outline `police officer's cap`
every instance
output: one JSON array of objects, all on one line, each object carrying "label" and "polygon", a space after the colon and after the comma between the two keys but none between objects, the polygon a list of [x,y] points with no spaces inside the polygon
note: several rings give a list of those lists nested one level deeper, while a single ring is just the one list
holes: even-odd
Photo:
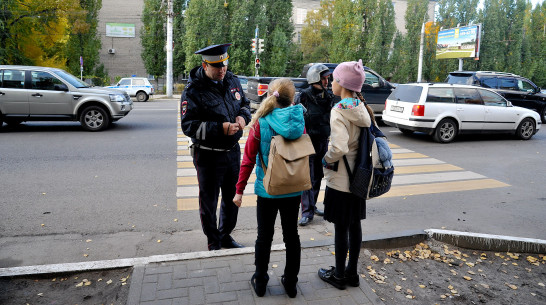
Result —
[{"label": "police officer's cap", "polygon": [[211,65],[215,67],[222,67],[228,65],[228,61],[229,55],[226,53],[231,43],[226,43],[228,44],[223,44],[213,45],[206,47],[195,52],[195,54],[201,54],[203,62]]}]

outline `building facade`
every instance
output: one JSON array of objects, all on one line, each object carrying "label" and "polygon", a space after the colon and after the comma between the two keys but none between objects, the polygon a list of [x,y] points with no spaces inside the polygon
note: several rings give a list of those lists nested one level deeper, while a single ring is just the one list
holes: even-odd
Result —
[{"label": "building facade", "polygon": [[[101,36],[102,48],[100,51],[100,60],[104,65],[108,72],[112,82],[117,77],[128,77],[133,76],[146,77],[148,76],[141,57],[142,47],[140,41],[140,30],[142,26],[141,17],[144,5],[144,0],[107,0],[102,2],[102,7],[99,13],[99,19],[98,30]],[[294,23],[295,31],[294,39],[299,42],[300,32],[304,25],[306,16],[308,12],[316,10],[320,8],[320,0],[292,0],[293,10],[292,19]],[[397,29],[403,33],[406,33],[404,16],[407,8],[407,0],[393,0],[395,15],[395,22]],[[433,20],[436,2],[436,0],[429,0],[428,21]]]}]

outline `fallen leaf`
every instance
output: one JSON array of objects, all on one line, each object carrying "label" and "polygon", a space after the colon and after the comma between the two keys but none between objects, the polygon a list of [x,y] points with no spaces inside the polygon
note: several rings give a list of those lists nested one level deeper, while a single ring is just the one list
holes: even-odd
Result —
[{"label": "fallen leaf", "polygon": [[44,225],[46,224],[41,224],[42,227],[46,226]]},{"label": "fallen leaf", "polygon": [[411,299],[413,299],[415,297],[411,295],[406,295],[406,298]]},{"label": "fallen leaf", "polygon": [[402,287],[398,285],[396,287],[395,285],[395,290],[399,292],[400,291],[402,290]]},{"label": "fallen leaf", "polygon": [[87,254],[83,254],[84,257],[88,257],[90,255]]},{"label": "fallen leaf", "polygon": [[91,239],[87,239],[86,242],[88,243],[92,241]]},{"label": "fallen leaf", "polygon": [[107,284],[111,284],[113,281],[111,279],[106,282]]},{"label": "fallen leaf", "polygon": [[459,291],[453,289],[449,291],[453,294],[457,294],[458,292]]},{"label": "fallen leaf", "polygon": [[545,287],[545,284],[541,282],[539,282],[538,285],[542,287]]},{"label": "fallen leaf", "polygon": [[36,295],[40,296],[43,296],[43,293],[39,293]]},{"label": "fallen leaf", "polygon": [[174,222],[178,222],[178,219],[174,219]]},{"label": "fallen leaf", "polygon": [[514,290],[517,290],[518,289],[517,286],[516,286],[512,284],[506,283],[504,284]]},{"label": "fallen leaf", "polygon": [[375,255],[373,255],[369,258],[372,260],[377,262],[378,260],[379,262],[379,258]]},{"label": "fallen leaf", "polygon": [[82,282],[81,282],[77,284],[76,287],[82,287],[84,283]]},{"label": "fallen leaf", "polygon": [[454,288],[451,284],[450,286],[449,284],[448,289],[452,290]]},{"label": "fallen leaf", "polygon": [[441,300],[442,299],[446,299],[448,297],[445,295],[440,295]]},{"label": "fallen leaf", "polygon": [[467,271],[469,274],[475,275],[476,273],[471,270]]},{"label": "fallen leaf", "polygon": [[468,265],[470,267],[474,267],[475,266],[474,263],[467,262],[466,265]]},{"label": "fallen leaf", "polygon": [[279,266],[275,264],[272,265],[273,268],[277,268]]},{"label": "fallen leaf", "polygon": [[86,282],[85,281],[84,285],[87,286],[91,285],[92,282],[90,281]]},{"label": "fallen leaf", "polygon": [[489,289],[490,287],[490,286],[486,284],[483,283],[481,284],[484,288]]},{"label": "fallen leaf", "polygon": [[468,281],[471,281],[473,279],[471,277],[467,276],[463,276],[464,279]]},{"label": "fallen leaf", "polygon": [[426,286],[421,284],[422,285],[417,285],[421,288],[426,288]]},{"label": "fallen leaf", "polygon": [[157,243],[161,243],[161,240],[157,240]]},{"label": "fallen leaf", "polygon": [[312,241],[316,240],[315,239],[311,237],[310,240]]}]

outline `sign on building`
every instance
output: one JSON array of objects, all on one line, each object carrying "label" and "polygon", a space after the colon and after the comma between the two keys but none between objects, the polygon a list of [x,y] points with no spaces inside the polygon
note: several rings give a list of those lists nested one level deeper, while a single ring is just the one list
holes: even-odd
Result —
[{"label": "sign on building", "polygon": [[478,59],[479,57],[480,42],[481,38],[480,31],[481,25],[473,25],[471,26],[461,27],[444,30],[438,32],[438,35],[436,51],[436,59],[457,58],[473,58]]},{"label": "sign on building", "polygon": [[135,37],[135,24],[123,23],[106,23],[106,36],[109,37]]}]

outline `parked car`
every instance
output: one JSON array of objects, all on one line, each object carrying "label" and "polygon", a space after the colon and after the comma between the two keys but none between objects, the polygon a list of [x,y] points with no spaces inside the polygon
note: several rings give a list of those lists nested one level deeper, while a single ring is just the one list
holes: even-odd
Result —
[{"label": "parked car", "polygon": [[141,77],[132,77],[128,78],[123,78],[115,85],[105,87],[110,88],[118,89],[122,90],[126,92],[132,97],[136,97],[136,100],[140,102],[146,102],[150,96],[154,94],[154,88],[147,78]]},{"label": "parked car", "polygon": [[519,139],[528,140],[541,128],[540,116],[535,112],[525,108],[514,106],[502,96],[492,90],[473,86],[463,85],[415,83],[398,85],[386,101],[383,116],[383,122],[390,126],[397,127],[403,134],[410,134],[416,131],[423,132],[433,136],[434,140],[441,143],[452,142],[460,133],[489,133],[498,132],[515,134]]},{"label": "parked car", "polygon": [[127,93],[119,90],[91,87],[76,77],[61,69],[35,66],[22,66],[0,65],[0,128],[4,122],[11,125],[15,125],[27,121],[79,121],[84,129],[91,131],[98,131],[106,129],[111,123],[125,117],[133,108],[133,103]]},{"label": "parked car", "polygon": [[240,82],[242,88],[246,95],[247,91],[247,88],[248,80],[247,76],[240,75],[236,75]]},{"label": "parked car", "polygon": [[541,92],[541,88],[537,87],[533,82],[526,78],[514,74],[501,72],[487,71],[457,71],[449,73],[446,83],[457,84],[476,85],[494,90],[503,96],[514,105],[530,109],[535,111],[540,114],[542,123],[546,123],[546,92]]},{"label": "parked car", "polygon": [[[386,99],[395,87],[376,72],[368,67],[364,67],[366,78],[361,91],[369,106],[373,109],[374,113],[378,118],[382,116],[382,112],[384,108],[384,104]],[[269,83],[277,77],[248,77],[248,84],[247,97],[250,101],[250,105],[253,110],[258,109],[261,102],[264,99],[267,92]],[[298,78],[291,78],[295,85],[296,89],[296,96],[304,89],[310,86],[309,85],[306,78],[309,68],[318,63],[310,63],[303,66],[302,73]],[[332,71],[337,67],[338,63],[322,63]],[[332,75],[327,89],[331,91]],[[335,101],[339,101],[339,97],[336,97]]]}]

